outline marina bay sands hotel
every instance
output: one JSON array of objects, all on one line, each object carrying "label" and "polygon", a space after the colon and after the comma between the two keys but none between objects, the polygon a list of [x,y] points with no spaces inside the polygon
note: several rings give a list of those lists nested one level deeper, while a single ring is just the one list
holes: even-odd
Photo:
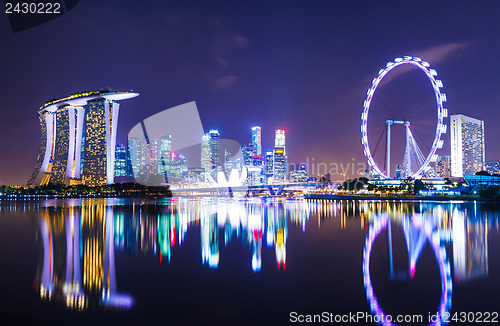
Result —
[{"label": "marina bay sands hotel", "polygon": [[114,183],[114,171],[115,151],[119,105],[118,101],[132,98],[138,96],[138,93],[105,89],[105,90],[74,94],[68,97],[47,102],[38,110],[41,127],[41,144],[37,161],[33,174],[28,181],[28,185],[45,185],[51,183],[63,183],[67,185],[80,184],[95,186]]}]

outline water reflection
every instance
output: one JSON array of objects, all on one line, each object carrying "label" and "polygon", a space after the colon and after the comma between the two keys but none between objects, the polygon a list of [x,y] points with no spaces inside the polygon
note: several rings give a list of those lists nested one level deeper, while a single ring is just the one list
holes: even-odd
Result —
[{"label": "water reflection", "polygon": [[82,310],[90,306],[100,305],[127,308],[131,306],[133,301],[131,297],[117,292],[115,267],[113,235],[114,231],[112,220],[112,207],[105,205],[105,201],[95,200],[90,200],[80,207],[72,206],[66,208],[56,207],[49,207],[41,209],[40,216],[36,221],[38,228],[37,240],[39,248],[39,261],[35,284],[40,293],[42,299],[65,301],[67,308]]},{"label": "water reflection", "polygon": [[[363,251],[353,254],[361,257],[366,298],[373,314],[381,314],[385,305],[376,298],[377,289],[372,282],[373,273],[381,273],[372,267],[373,258],[372,249],[377,237],[387,237],[388,280],[399,282],[412,282],[422,264],[420,257],[424,247],[430,246],[437,264],[441,281],[441,298],[437,310],[441,315],[450,310],[453,286],[475,279],[488,277],[488,233],[499,231],[499,214],[497,206],[486,204],[409,202],[404,203],[337,201],[269,200],[257,198],[241,200],[204,198],[205,199],[133,200],[106,199],[64,200],[1,203],[0,211],[20,211],[35,212],[39,258],[36,279],[36,288],[44,300],[62,300],[70,309],[85,309],[95,306],[130,308],[134,302],[132,296],[120,293],[116,275],[127,271],[115,270],[115,252],[121,252],[131,255],[147,255],[156,257],[160,264],[171,262],[184,252],[172,248],[183,246],[189,232],[199,233],[201,265],[214,269],[219,267],[224,247],[237,246],[248,252],[247,268],[262,274],[262,268],[286,270],[289,227],[303,231],[313,227],[321,233],[324,224],[346,232],[357,228],[365,243]],[[408,263],[403,272],[397,268],[393,252],[398,244],[391,239],[399,234],[404,237]],[[275,266],[263,266],[263,250],[265,255],[274,255]],[[322,255],[329,251],[323,248]],[[292,241],[302,241],[294,237]]]},{"label": "water reflection", "polygon": [[[391,280],[395,280],[392,236],[391,225],[399,225],[403,231],[408,253],[407,279],[414,279],[416,267],[424,246],[429,243],[433,251],[439,268],[441,282],[441,297],[437,315],[442,317],[429,320],[429,325],[446,325],[449,321],[452,302],[452,294],[453,286],[450,260],[447,256],[447,244],[452,243],[455,281],[465,281],[488,276],[488,236],[489,223],[493,222],[498,232],[498,214],[496,210],[489,211],[485,209],[478,213],[476,202],[473,207],[450,204],[443,205],[424,203],[410,205],[401,203],[393,204],[385,204],[370,210],[370,203],[365,203],[364,207],[369,221],[369,230],[366,237],[363,255],[363,279],[367,297],[372,314],[381,317],[377,322],[382,325],[396,325],[390,320],[382,318],[388,312],[384,312],[377,298],[371,279],[371,266],[370,262],[373,245],[377,237],[384,231],[386,231],[389,261],[389,276]],[[397,277],[402,278],[400,273]]]}]

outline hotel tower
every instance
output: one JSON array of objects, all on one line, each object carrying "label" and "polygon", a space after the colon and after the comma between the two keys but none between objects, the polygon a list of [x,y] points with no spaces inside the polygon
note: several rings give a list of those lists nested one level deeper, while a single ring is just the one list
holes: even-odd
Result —
[{"label": "hotel tower", "polygon": [[68,97],[47,102],[38,110],[41,127],[41,144],[37,161],[33,174],[28,181],[28,185],[45,185],[49,183],[80,184],[91,186],[97,186],[105,184],[112,184],[114,180],[114,166],[118,116],[119,112],[119,101],[135,97],[140,94],[123,91],[115,91],[107,89],[105,90],[74,94]]},{"label": "hotel tower", "polygon": [[450,116],[451,134],[451,173],[453,177],[462,177],[466,174],[473,174],[485,169],[485,144],[484,121],[459,114]]}]

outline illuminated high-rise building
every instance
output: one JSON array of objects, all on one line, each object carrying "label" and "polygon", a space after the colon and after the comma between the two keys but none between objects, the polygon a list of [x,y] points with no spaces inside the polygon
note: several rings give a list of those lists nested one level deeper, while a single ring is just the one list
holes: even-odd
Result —
[{"label": "illuminated high-rise building", "polygon": [[68,97],[47,102],[38,110],[41,127],[41,144],[37,161],[33,174],[28,181],[29,185],[37,184],[60,183],[68,184],[77,183],[93,186],[113,183],[114,179],[116,137],[119,108],[118,101],[135,97],[140,94],[122,91],[114,91],[108,89],[98,92],[89,92],[74,94]]},{"label": "illuminated high-rise building", "polygon": [[208,172],[212,170],[211,156],[210,151],[210,138],[209,134],[205,134],[202,138],[201,143],[201,168],[206,172]]},{"label": "illuminated high-rise building", "polygon": [[485,162],[485,170],[491,174],[500,174],[500,161],[489,161]]},{"label": "illuminated high-rise building", "polygon": [[220,135],[218,130],[211,130],[209,131],[210,141],[210,151],[211,157],[212,169],[216,169],[219,165],[220,167],[219,160],[219,141]]},{"label": "illuminated high-rise building", "polygon": [[464,174],[473,174],[479,171],[484,170],[485,156],[484,127],[484,121],[476,119],[459,114],[450,116],[451,134],[451,171],[453,177],[463,177]]},{"label": "illuminated high-rise building", "polygon": [[285,136],[285,129],[277,129],[275,132],[275,148],[279,148],[277,147],[283,148],[284,152],[285,156],[286,155]]},{"label": "illuminated high-rise building", "polygon": [[256,147],[256,155],[262,155],[262,151],[261,134],[261,127],[257,126],[256,126],[252,128],[252,143],[254,143]]},{"label": "illuminated high-rise building", "polygon": [[438,156],[436,161],[435,164],[435,170],[438,176],[442,178],[447,178],[451,177],[451,157],[450,155],[446,155],[444,156]]},{"label": "illuminated high-rise building", "polygon": [[128,154],[130,161],[132,172],[130,176],[134,176],[138,175],[141,170],[142,166],[142,160],[141,162],[142,154],[142,144],[141,139],[140,139],[136,137],[128,137],[127,141],[128,143]]},{"label": "illuminated high-rise building", "polygon": [[220,166],[219,157],[219,141],[220,135],[218,130],[211,130],[203,136],[201,142],[201,166],[206,172],[210,172]]},{"label": "illuminated high-rise building", "polygon": [[177,155],[176,153],[172,153],[171,155],[171,159],[170,176],[178,178],[186,178],[188,175],[188,168],[187,161],[186,157],[181,154]]},{"label": "illuminated high-rise building", "polygon": [[287,158],[285,154],[284,153],[284,148],[280,147],[276,147],[274,150],[273,155],[273,181],[278,183],[281,182],[285,182],[287,179]]},{"label": "illuminated high-rise building", "polygon": [[170,169],[171,161],[171,156],[172,140],[171,135],[161,135],[160,139],[159,148],[160,153],[158,163],[158,173],[161,175],[168,175]]},{"label": "illuminated high-rise building", "polygon": [[275,135],[275,147],[273,153],[273,182],[285,182],[288,177],[288,168],[285,143],[285,129],[277,129]]},{"label": "illuminated high-rise building", "polygon": [[252,166],[253,164],[253,159],[257,154],[256,155],[257,150],[256,148],[256,144],[252,142],[242,147],[242,153],[244,165],[248,166]]},{"label": "illuminated high-rise building", "polygon": [[290,182],[307,182],[307,177],[308,179],[307,173],[307,169],[305,164],[302,164],[294,169],[289,171],[289,178]]},{"label": "illuminated high-rise building", "polygon": [[265,157],[264,170],[266,183],[268,183],[272,181],[273,173],[273,168],[274,156],[272,151],[267,151]]},{"label": "illuminated high-rise building", "polygon": [[127,150],[125,145],[123,144],[118,144],[116,145],[115,154],[115,164],[114,175],[115,177],[119,177],[128,176],[127,173]]}]

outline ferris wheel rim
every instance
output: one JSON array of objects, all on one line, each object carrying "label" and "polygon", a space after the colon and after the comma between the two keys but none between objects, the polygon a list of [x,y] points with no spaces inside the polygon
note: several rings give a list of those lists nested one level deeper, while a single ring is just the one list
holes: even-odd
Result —
[{"label": "ferris wheel rim", "polygon": [[443,87],[442,81],[435,78],[437,74],[436,70],[431,68],[429,63],[417,57],[409,56],[395,58],[393,61],[388,62],[385,67],[379,70],[378,76],[373,79],[371,87],[367,91],[367,97],[363,104],[363,112],[361,116],[362,123],[361,128],[362,137],[361,141],[364,148],[364,154],[368,160],[368,165],[372,167],[382,179],[387,179],[391,177],[382,172],[376,163],[372,155],[368,142],[367,128],[370,105],[376,90],[378,86],[385,76],[394,68],[406,64],[411,64],[422,70],[428,78],[433,88],[437,106],[437,113],[438,117],[437,121],[435,134],[431,149],[419,169],[410,175],[409,178],[416,178],[429,171],[431,162],[437,159],[436,153],[437,149],[442,148],[443,142],[441,139],[441,135],[446,132],[446,126],[443,121],[447,114],[447,109],[444,108],[443,103],[446,102],[446,95],[439,89]]}]

